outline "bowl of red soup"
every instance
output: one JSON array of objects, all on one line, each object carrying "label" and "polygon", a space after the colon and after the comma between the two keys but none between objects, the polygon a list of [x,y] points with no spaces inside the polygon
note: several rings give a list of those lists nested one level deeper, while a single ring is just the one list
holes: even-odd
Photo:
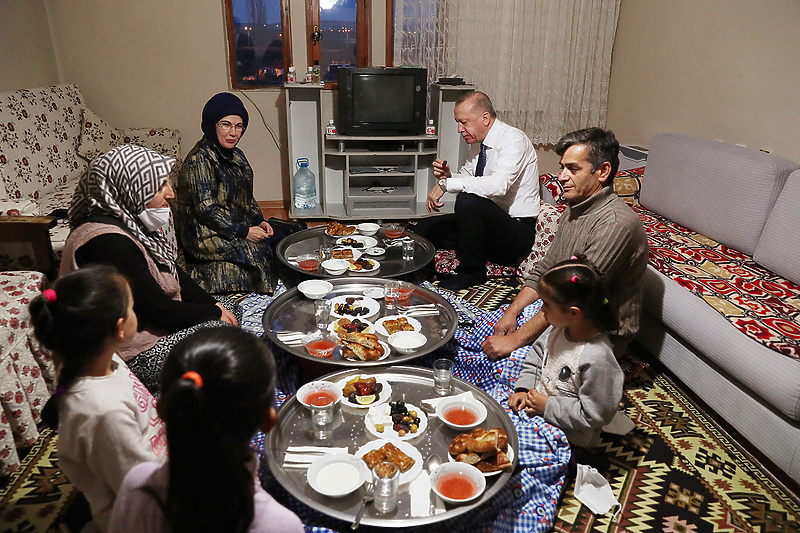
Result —
[{"label": "bowl of red soup", "polygon": [[431,486],[435,493],[444,501],[451,504],[460,504],[469,502],[476,499],[486,490],[486,479],[479,469],[467,463],[450,462],[442,464],[434,470],[430,477]]},{"label": "bowl of red soup", "polygon": [[337,345],[338,337],[321,331],[315,331],[303,337],[302,342],[309,354],[319,357],[328,358],[332,358],[332,355]]},{"label": "bowl of red soup", "polygon": [[462,431],[471,429],[482,423],[486,419],[487,413],[486,407],[480,402],[472,398],[466,397],[456,397],[452,398],[446,398],[440,401],[437,406],[437,416],[446,424],[455,430]]},{"label": "bowl of red soup", "polygon": [[321,260],[319,254],[306,254],[296,257],[297,264],[305,271],[313,272],[317,270],[321,264]]},{"label": "bowl of red soup", "polygon": [[308,409],[313,405],[323,406],[332,403],[337,403],[341,401],[342,397],[341,388],[335,384],[327,381],[312,381],[301,386],[298,390],[296,396],[297,400]]}]

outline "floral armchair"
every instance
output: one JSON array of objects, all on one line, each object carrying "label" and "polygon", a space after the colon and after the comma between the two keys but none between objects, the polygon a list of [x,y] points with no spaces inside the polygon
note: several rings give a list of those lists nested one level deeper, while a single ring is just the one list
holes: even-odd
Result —
[{"label": "floral armchair", "polygon": [[121,144],[130,143],[141,145],[178,159],[180,155],[180,132],[174,129],[160,128],[119,129],[110,127],[85,106],[79,89],[74,85],[59,85],[34,89],[26,89],[0,94],[0,214],[0,270],[36,270],[51,274],[56,273],[58,259],[69,231],[66,214],[77,181],[93,158]]}]

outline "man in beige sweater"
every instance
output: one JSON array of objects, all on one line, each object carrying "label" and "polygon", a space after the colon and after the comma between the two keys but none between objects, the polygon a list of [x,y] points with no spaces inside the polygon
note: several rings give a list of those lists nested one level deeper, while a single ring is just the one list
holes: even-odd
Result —
[{"label": "man in beige sweater", "polygon": [[561,216],[554,241],[544,258],[538,263],[518,294],[494,328],[494,334],[486,339],[481,347],[490,359],[495,360],[507,357],[515,349],[534,342],[548,326],[540,312],[518,328],[517,320],[525,307],[539,299],[535,286],[540,276],[553,265],[576,254],[583,254],[604,275],[610,305],[617,317],[618,325],[614,330],[608,332],[618,359],[639,329],[644,278],[648,257],[647,239],[642,223],[632,209],[613,192],[613,180],[619,165],[619,144],[612,132],[595,127],[569,133],[559,140],[556,151],[561,156],[559,181],[563,188],[562,198],[568,203],[568,207]]}]

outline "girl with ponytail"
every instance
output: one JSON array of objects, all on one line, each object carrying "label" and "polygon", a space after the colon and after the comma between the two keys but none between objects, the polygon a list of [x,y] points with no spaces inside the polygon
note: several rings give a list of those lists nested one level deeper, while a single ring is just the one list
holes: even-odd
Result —
[{"label": "girl with ponytail", "polygon": [[167,464],[143,463],[132,469],[126,478],[115,504],[110,532],[252,532],[299,533],[304,530],[299,518],[272,498],[260,485],[256,476],[257,460],[249,444],[258,429],[268,433],[277,422],[274,400],[276,372],[274,360],[266,345],[255,336],[237,328],[222,327],[199,330],[177,344],[169,354],[163,370],[158,410],[166,426],[170,454]]},{"label": "girl with ponytail", "polygon": [[154,399],[117,354],[117,350],[131,340],[136,333],[138,324],[130,288],[124,277],[111,267],[94,266],[80,269],[57,279],[53,286],[32,300],[29,306],[36,339],[53,352],[58,371],[57,388],[43,409],[42,417],[45,424],[58,429],[58,456],[60,464],[71,483],[84,492],[91,509],[95,526],[102,531],[106,530],[116,495],[128,470],[142,461],[163,461],[165,454],[165,428],[157,416]]},{"label": "girl with ponytail", "polygon": [[555,265],[542,275],[537,285],[537,291],[543,302],[541,311],[550,326],[533,345],[524,363],[514,391],[508,398],[508,405],[515,413],[523,409],[529,416],[542,415],[546,421],[564,430],[573,450],[573,458],[580,462],[590,462],[591,454],[584,453],[583,448],[597,446],[602,428],[614,418],[623,390],[623,373],[614,356],[606,329],[614,327],[615,322],[606,299],[602,277],[595,268],[581,255]]}]

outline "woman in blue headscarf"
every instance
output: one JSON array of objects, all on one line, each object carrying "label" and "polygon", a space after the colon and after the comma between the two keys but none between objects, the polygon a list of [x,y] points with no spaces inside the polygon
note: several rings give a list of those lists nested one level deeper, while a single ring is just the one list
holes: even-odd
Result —
[{"label": "woman in blue headscarf", "polygon": [[253,172],[242,150],[236,147],[247,128],[249,119],[248,113],[238,96],[228,93],[219,93],[210,99],[203,108],[201,128],[204,134],[185,159],[178,177],[176,192],[176,223],[183,252],[181,266],[209,292],[217,293],[250,291],[272,293],[277,283],[273,245],[285,235],[266,222],[253,195]]}]

